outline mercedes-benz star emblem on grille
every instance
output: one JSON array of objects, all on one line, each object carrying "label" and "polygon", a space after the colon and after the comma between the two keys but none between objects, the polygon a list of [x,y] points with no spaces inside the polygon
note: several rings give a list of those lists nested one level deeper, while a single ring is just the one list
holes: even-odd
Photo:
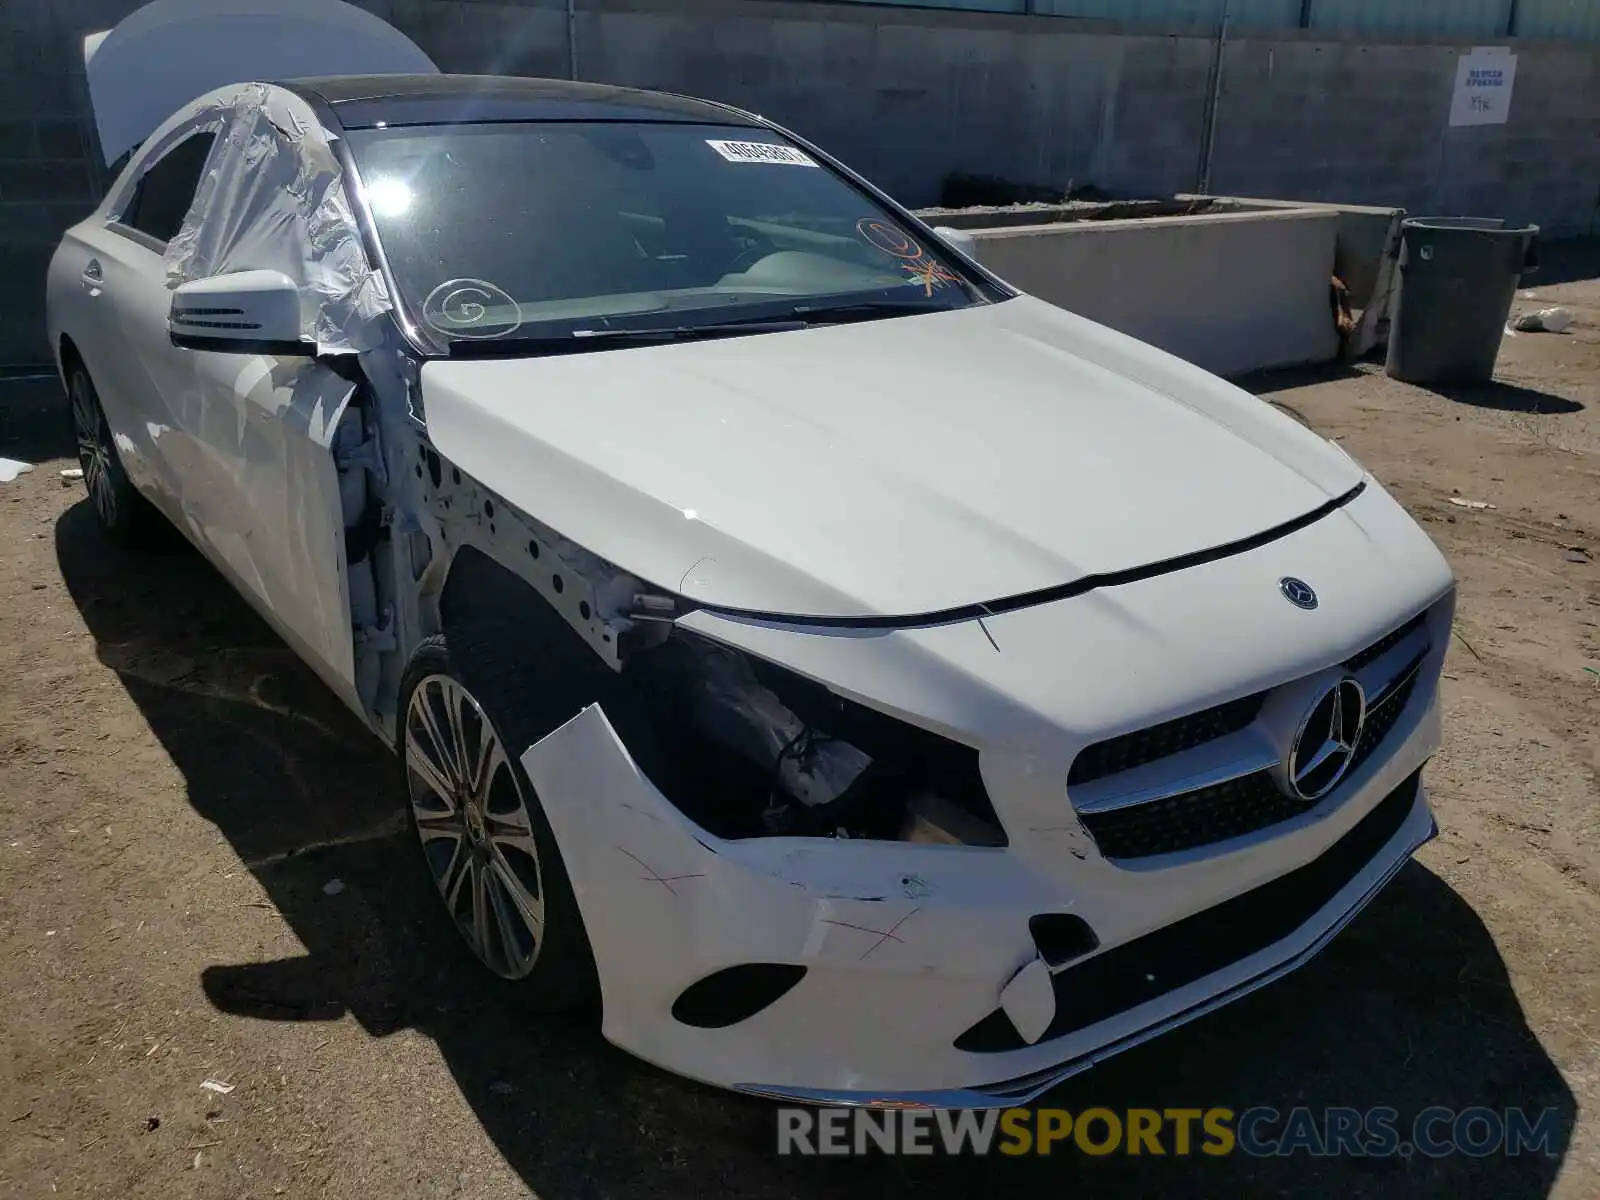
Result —
[{"label": "mercedes-benz star emblem on grille", "polygon": [[1283,577],[1279,584],[1281,592],[1291,603],[1304,610],[1312,610],[1318,608],[1318,598],[1316,592],[1304,581],[1294,577]]},{"label": "mercedes-benz star emblem on grille", "polygon": [[1306,801],[1314,801],[1326,795],[1341,781],[1351,764],[1365,721],[1365,695],[1359,681],[1346,677],[1324,692],[1311,707],[1296,732],[1287,762],[1287,782],[1293,794]]}]

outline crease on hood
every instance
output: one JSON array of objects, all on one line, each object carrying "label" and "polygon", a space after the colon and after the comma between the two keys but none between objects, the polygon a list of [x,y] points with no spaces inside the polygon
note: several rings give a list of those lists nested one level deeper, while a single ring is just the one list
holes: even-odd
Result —
[{"label": "crease on hood", "polygon": [[[1366,476],[1366,470],[1346,452],[1307,427],[1284,417],[1315,442],[1299,448],[1288,438],[1275,447],[1249,431],[1249,418],[1242,419],[1222,406],[1244,397],[1272,410],[1270,403],[1187,361],[1170,356],[1171,364],[1162,370],[1150,370],[1140,355],[1118,353],[1110,341],[1129,337],[1113,329],[1086,321],[1089,336],[1084,345],[1068,350],[1031,331],[1013,326],[1002,327],[1005,333],[1055,353],[1067,355],[1120,378],[1132,382],[1223,429],[1251,447],[1269,455],[1318,490],[1332,497]],[[1305,460],[1331,447],[1339,453],[1329,456],[1330,471],[1337,460],[1344,459],[1354,473],[1350,483],[1333,483],[1315,473]],[[1208,407],[1183,396],[1179,383],[1203,394],[1213,402]],[[1145,352],[1157,348],[1134,341]]]}]

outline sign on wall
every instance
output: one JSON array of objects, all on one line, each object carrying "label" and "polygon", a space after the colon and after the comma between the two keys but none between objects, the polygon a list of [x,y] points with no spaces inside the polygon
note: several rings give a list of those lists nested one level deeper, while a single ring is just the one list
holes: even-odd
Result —
[{"label": "sign on wall", "polygon": [[1506,47],[1476,47],[1458,59],[1456,80],[1449,120],[1450,127],[1504,124],[1508,119],[1518,58]]}]

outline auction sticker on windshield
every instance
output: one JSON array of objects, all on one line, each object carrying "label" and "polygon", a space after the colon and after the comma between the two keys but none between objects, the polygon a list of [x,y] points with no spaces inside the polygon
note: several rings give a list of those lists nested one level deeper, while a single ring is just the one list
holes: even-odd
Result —
[{"label": "auction sticker on windshield", "polygon": [[817,163],[805,153],[789,146],[752,142],[707,139],[707,144],[729,162],[746,162],[817,167]]}]

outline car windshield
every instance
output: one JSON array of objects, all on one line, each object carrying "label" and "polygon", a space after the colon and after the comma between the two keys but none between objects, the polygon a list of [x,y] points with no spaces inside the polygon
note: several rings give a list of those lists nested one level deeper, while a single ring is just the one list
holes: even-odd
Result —
[{"label": "car windshield", "polygon": [[714,336],[830,320],[863,319],[985,303],[986,287],[849,181],[769,130],[735,126],[633,122],[526,122],[361,130],[350,134],[367,201],[400,302],[436,352],[535,352],[565,343],[586,348],[642,336]]}]

